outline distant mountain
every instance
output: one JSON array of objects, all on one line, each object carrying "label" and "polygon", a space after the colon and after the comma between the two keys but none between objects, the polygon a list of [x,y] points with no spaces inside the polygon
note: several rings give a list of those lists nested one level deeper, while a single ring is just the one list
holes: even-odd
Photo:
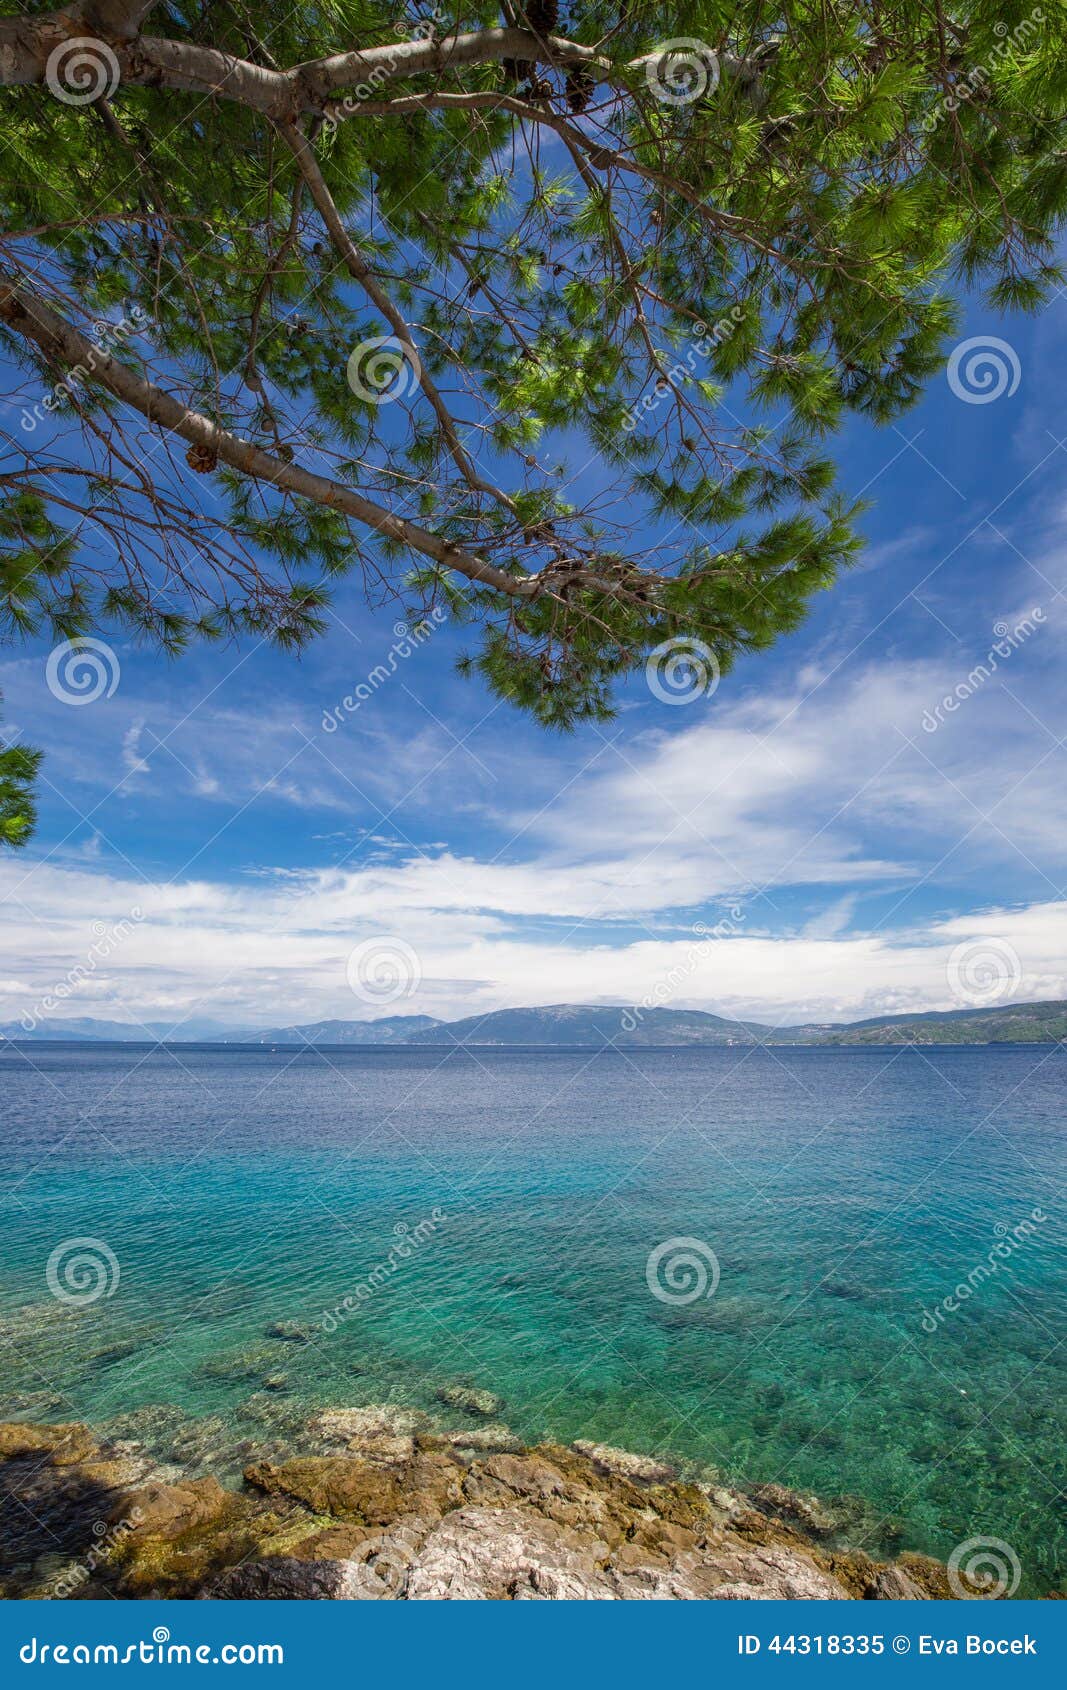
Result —
[{"label": "distant mountain", "polygon": [[619,1005],[563,1005],[502,1010],[437,1025],[431,1030],[416,1036],[419,1044],[455,1044],[599,1047],[608,1042],[627,1045],[720,1045],[756,1042],[770,1030],[757,1024],[732,1021],[701,1011],[678,1011],[662,1008],[643,1009]]},{"label": "distant mountain", "polygon": [[987,1008],[880,1017],[853,1023],[812,1022],[780,1027],[727,1019],[704,1011],[628,1007],[624,1005],[557,1005],[503,1010],[444,1023],[426,1015],[403,1015],[367,1021],[325,1020],[309,1024],[235,1032],[192,1024],[172,1030],[172,1023],[130,1024],[84,1019],[43,1022],[26,1034],[17,1022],[0,1027],[0,1039],[144,1042],[157,1037],[173,1042],[216,1042],[236,1045],[343,1046],[392,1044],[600,1048],[604,1045],[690,1047],[766,1044],[780,1046],[980,1045],[994,1043],[1055,1043],[1067,1040],[1067,999]]},{"label": "distant mountain", "polygon": [[1067,1039],[1067,1000],[1052,1000],[1043,1002],[1001,1005],[997,1007],[896,1016],[837,1026],[818,1042],[837,1045],[959,1044],[964,1045],[995,1043],[1054,1043]]},{"label": "distant mountain", "polygon": [[1067,1001],[1059,1001],[877,1018],[857,1023],[808,1023],[779,1027],[726,1019],[709,1013],[659,1008],[645,1010],[615,1006],[562,1005],[500,1011],[436,1026],[408,1041],[431,1044],[570,1046],[595,1048],[609,1042],[618,1046],[826,1045],[979,1044],[1010,1042],[1054,1043],[1067,1038]]},{"label": "distant mountain", "polygon": [[87,1018],[73,1018],[38,1022],[31,1031],[26,1031],[18,1021],[0,1027],[0,1039],[31,1041],[72,1041],[147,1042],[167,1036],[172,1028],[172,1023],[152,1023],[144,1024],[118,1023]]},{"label": "distant mountain", "polygon": [[222,1042],[261,1045],[287,1044],[360,1045],[411,1042],[441,1025],[433,1018],[421,1014],[381,1018],[370,1021],[326,1020],[311,1024],[227,1034]]}]

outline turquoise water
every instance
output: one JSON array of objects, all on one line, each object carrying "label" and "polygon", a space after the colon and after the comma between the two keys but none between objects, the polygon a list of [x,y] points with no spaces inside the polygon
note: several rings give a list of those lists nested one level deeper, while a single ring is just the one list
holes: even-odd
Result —
[{"label": "turquoise water", "polygon": [[[434,1408],[441,1387],[476,1386],[504,1399],[496,1416],[526,1440],[586,1437],[674,1457],[687,1466],[849,1497],[850,1538],[880,1552],[909,1546],[945,1557],[965,1537],[1003,1537],[1022,1561],[1025,1595],[1067,1579],[1063,1479],[1067,1306],[1061,1201],[1067,1060],[1064,1050],[500,1052],[357,1050],[321,1054],[230,1049],[30,1046],[1,1052],[3,1256],[0,1278],[0,1414],[90,1419],[225,1468],[262,1440],[285,1439],[314,1406],[393,1400]],[[677,1237],[697,1239],[715,1292],[670,1304],[652,1294],[646,1275],[650,1251]],[[65,1240],[98,1239],[119,1264],[96,1251],[109,1295],[70,1303],[50,1292],[46,1264]],[[951,1312],[936,1306],[1005,1239],[1008,1256]],[[52,1279],[80,1296],[61,1253]]]}]

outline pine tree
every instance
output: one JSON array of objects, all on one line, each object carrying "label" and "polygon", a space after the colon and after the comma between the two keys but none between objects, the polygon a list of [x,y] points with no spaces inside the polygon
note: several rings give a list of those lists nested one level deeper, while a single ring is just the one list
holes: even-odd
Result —
[{"label": "pine tree", "polygon": [[25,844],[32,833],[36,820],[36,808],[33,795],[33,788],[41,758],[40,753],[14,743],[0,743],[0,845],[17,848]]},{"label": "pine tree", "polygon": [[840,488],[826,441],[850,413],[887,423],[914,402],[952,344],[958,288],[980,286],[996,306],[1034,308],[1059,281],[1053,241],[1067,201],[1067,65],[1051,15],[1020,0],[959,0],[950,15],[914,0],[705,0],[664,10],[648,4],[508,5],[410,6],[399,33],[393,0],[333,0],[311,7],[100,2],[53,12],[33,1],[0,25],[5,130],[0,339],[23,371],[0,482],[0,634],[135,627],[169,650],[250,631],[295,649],[321,629],[333,582],[354,569],[424,608],[440,602],[472,624],[472,667],[500,694],[560,726],[610,710],[613,681],[670,638],[702,640],[721,666],[789,630],[857,552],[856,511]]}]

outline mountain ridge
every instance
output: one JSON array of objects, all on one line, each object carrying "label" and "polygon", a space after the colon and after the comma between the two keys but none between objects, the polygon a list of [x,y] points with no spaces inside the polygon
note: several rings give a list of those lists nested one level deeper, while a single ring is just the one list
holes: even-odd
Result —
[{"label": "mountain ridge", "polygon": [[[333,1047],[383,1045],[580,1048],[660,1046],[686,1048],[765,1045],[848,1046],[1020,1043],[1054,1044],[1067,1040],[1067,1000],[1040,1001],[945,1011],[921,1011],[847,1022],[809,1022],[776,1027],[757,1022],[728,1019],[708,1011],[620,1005],[560,1004],[499,1010],[447,1022],[423,1015],[392,1015],[369,1021],[323,1020],[306,1024],[204,1035],[171,1033],[168,1042],[258,1046],[272,1045]],[[0,1042],[148,1042],[161,1023],[140,1025],[82,1020],[41,1023],[29,1034],[16,1022],[0,1028]]]}]

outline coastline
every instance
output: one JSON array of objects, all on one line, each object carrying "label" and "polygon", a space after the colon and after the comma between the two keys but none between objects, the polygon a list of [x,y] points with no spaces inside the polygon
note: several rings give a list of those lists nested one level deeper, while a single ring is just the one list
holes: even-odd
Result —
[{"label": "coastline", "polygon": [[831,1504],[775,1484],[742,1488],[685,1477],[666,1463],[594,1443],[525,1447],[491,1417],[497,1405],[487,1393],[458,1393],[451,1422],[433,1423],[425,1413],[388,1404],[320,1411],[293,1452],[249,1463],[236,1485],[155,1460],[141,1443],[94,1432],[81,1423],[0,1422],[0,1492],[23,1505],[8,1509],[0,1592],[6,1599],[124,1598],[730,1600],[933,1599],[983,1594],[939,1562],[914,1553],[878,1562],[848,1538],[862,1536],[854,1503]]}]

